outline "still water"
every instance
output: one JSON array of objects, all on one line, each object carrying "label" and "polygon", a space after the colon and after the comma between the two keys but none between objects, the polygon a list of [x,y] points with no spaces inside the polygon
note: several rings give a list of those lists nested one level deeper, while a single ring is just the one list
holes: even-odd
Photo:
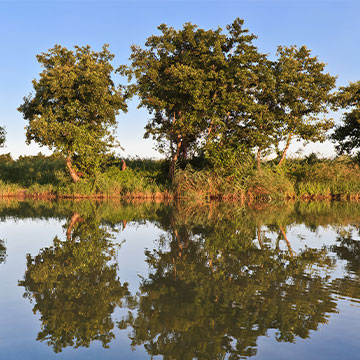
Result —
[{"label": "still water", "polygon": [[36,202],[0,200],[0,359],[212,359],[360,359],[360,204],[346,203],[294,203],[277,206],[258,206],[248,207],[220,204],[128,204],[84,201],[80,202]]}]

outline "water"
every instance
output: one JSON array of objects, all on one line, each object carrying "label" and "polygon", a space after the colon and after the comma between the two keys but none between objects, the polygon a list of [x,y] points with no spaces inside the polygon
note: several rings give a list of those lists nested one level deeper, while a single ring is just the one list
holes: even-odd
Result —
[{"label": "water", "polygon": [[24,202],[0,200],[0,283],[2,291],[0,298],[0,359],[242,359],[358,359],[360,352],[360,205],[351,203],[292,203],[279,206],[244,207],[231,204],[128,204],[84,201],[80,202]]}]

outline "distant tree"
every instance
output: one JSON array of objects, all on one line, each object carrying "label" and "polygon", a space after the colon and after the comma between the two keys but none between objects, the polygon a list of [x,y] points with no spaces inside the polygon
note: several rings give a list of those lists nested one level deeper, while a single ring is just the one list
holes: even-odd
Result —
[{"label": "distant tree", "polygon": [[3,147],[5,142],[6,134],[5,128],[0,126],[0,147]]},{"label": "distant tree", "polygon": [[116,87],[111,78],[113,68],[110,62],[115,56],[108,51],[108,45],[104,45],[102,51],[96,52],[90,50],[90,46],[79,47],[75,45],[75,52],[59,45],[55,45],[55,47],[37,56],[38,61],[44,69],[40,74],[40,80],[33,80],[34,93],[25,98],[23,103],[18,109],[28,123],[26,130],[27,143],[34,141],[42,146],[46,146],[65,156],[67,167],[74,182],[79,181],[79,173],[92,174],[98,171],[106,153],[117,144],[113,135],[116,124],[116,116],[120,110],[126,111],[126,106],[121,87]]},{"label": "distant tree", "polygon": [[206,143],[215,141],[222,144],[222,134],[226,132],[227,122],[234,109],[247,106],[249,96],[246,90],[254,83],[252,66],[259,61],[260,56],[252,42],[255,37],[243,28],[243,20],[237,19],[227,27],[228,34],[223,34],[221,28],[214,30],[201,29],[187,22],[182,29],[178,31],[163,24],[159,26],[161,36],[152,36],[147,39],[146,50],[136,46],[132,47],[131,68],[120,67],[120,72],[130,77],[135,76],[136,81],[131,90],[140,97],[140,106],[146,107],[153,116],[146,127],[145,137],[152,136],[157,142],[159,150],[167,154],[171,160],[170,175],[173,173],[175,164],[180,157],[186,159],[190,151],[198,151]]},{"label": "distant tree", "polygon": [[351,110],[343,115],[343,123],[335,128],[335,132],[331,137],[334,142],[336,142],[335,148],[339,154],[346,153],[351,153],[355,149],[360,147],[360,80],[345,87],[341,87],[336,97],[336,102],[339,107]]},{"label": "distant tree", "polygon": [[274,69],[276,80],[276,93],[278,105],[281,110],[282,118],[282,126],[277,128],[278,143],[284,141],[285,145],[280,158],[279,165],[281,165],[285,159],[287,151],[293,138],[308,141],[325,141],[326,137],[326,133],[333,125],[332,119],[327,118],[319,119],[319,114],[326,114],[332,99],[330,92],[335,87],[336,77],[324,72],[325,64],[321,62],[315,57],[310,56],[311,51],[304,46],[299,48],[295,46],[287,47],[279,46],[277,54],[278,58],[274,64]]}]

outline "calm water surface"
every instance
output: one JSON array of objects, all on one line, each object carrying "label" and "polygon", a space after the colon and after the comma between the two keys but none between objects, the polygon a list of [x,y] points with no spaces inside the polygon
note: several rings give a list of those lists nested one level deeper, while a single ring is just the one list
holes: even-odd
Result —
[{"label": "calm water surface", "polygon": [[298,203],[279,206],[246,207],[221,204],[132,204],[84,202],[24,202],[0,200],[0,359],[210,359],[360,359],[360,205],[351,203]]}]

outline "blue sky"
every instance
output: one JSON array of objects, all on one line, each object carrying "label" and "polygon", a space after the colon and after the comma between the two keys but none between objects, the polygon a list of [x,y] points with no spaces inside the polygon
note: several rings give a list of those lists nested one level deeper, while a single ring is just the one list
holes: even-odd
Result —
[{"label": "blue sky", "polygon": [[[307,45],[320,60],[328,64],[326,70],[332,74],[338,76],[337,85],[345,85],[350,81],[360,80],[360,48],[359,44],[360,30],[360,1],[354,0],[235,0],[204,0],[112,1],[84,1],[29,1],[4,1],[0,0],[0,125],[6,125],[7,135],[6,148],[0,150],[0,154],[9,152],[15,157],[24,154],[35,154],[40,151],[47,153],[45,148],[25,145],[24,127],[26,123],[16,109],[21,103],[23,97],[32,91],[32,79],[37,78],[41,69],[35,58],[36,54],[47,50],[57,43],[70,48],[75,45],[89,45],[99,51],[104,43],[110,43],[110,49],[115,55],[114,66],[127,63],[131,44],[143,45],[147,37],[157,32],[157,26],[163,23],[180,29],[185,22],[191,22],[203,28],[223,28],[237,17],[243,18],[248,29],[259,37],[256,44],[261,51],[274,55],[278,45]],[[152,141],[143,139],[144,127],[149,116],[146,110],[137,108],[137,103],[135,99],[129,105],[129,112],[119,116],[118,138],[125,151],[119,154],[144,157],[159,156],[154,150]],[[325,155],[332,155],[332,145],[310,145],[307,151],[318,151]],[[333,114],[338,122],[340,114]],[[293,146],[290,150],[295,151],[298,146]]]}]

